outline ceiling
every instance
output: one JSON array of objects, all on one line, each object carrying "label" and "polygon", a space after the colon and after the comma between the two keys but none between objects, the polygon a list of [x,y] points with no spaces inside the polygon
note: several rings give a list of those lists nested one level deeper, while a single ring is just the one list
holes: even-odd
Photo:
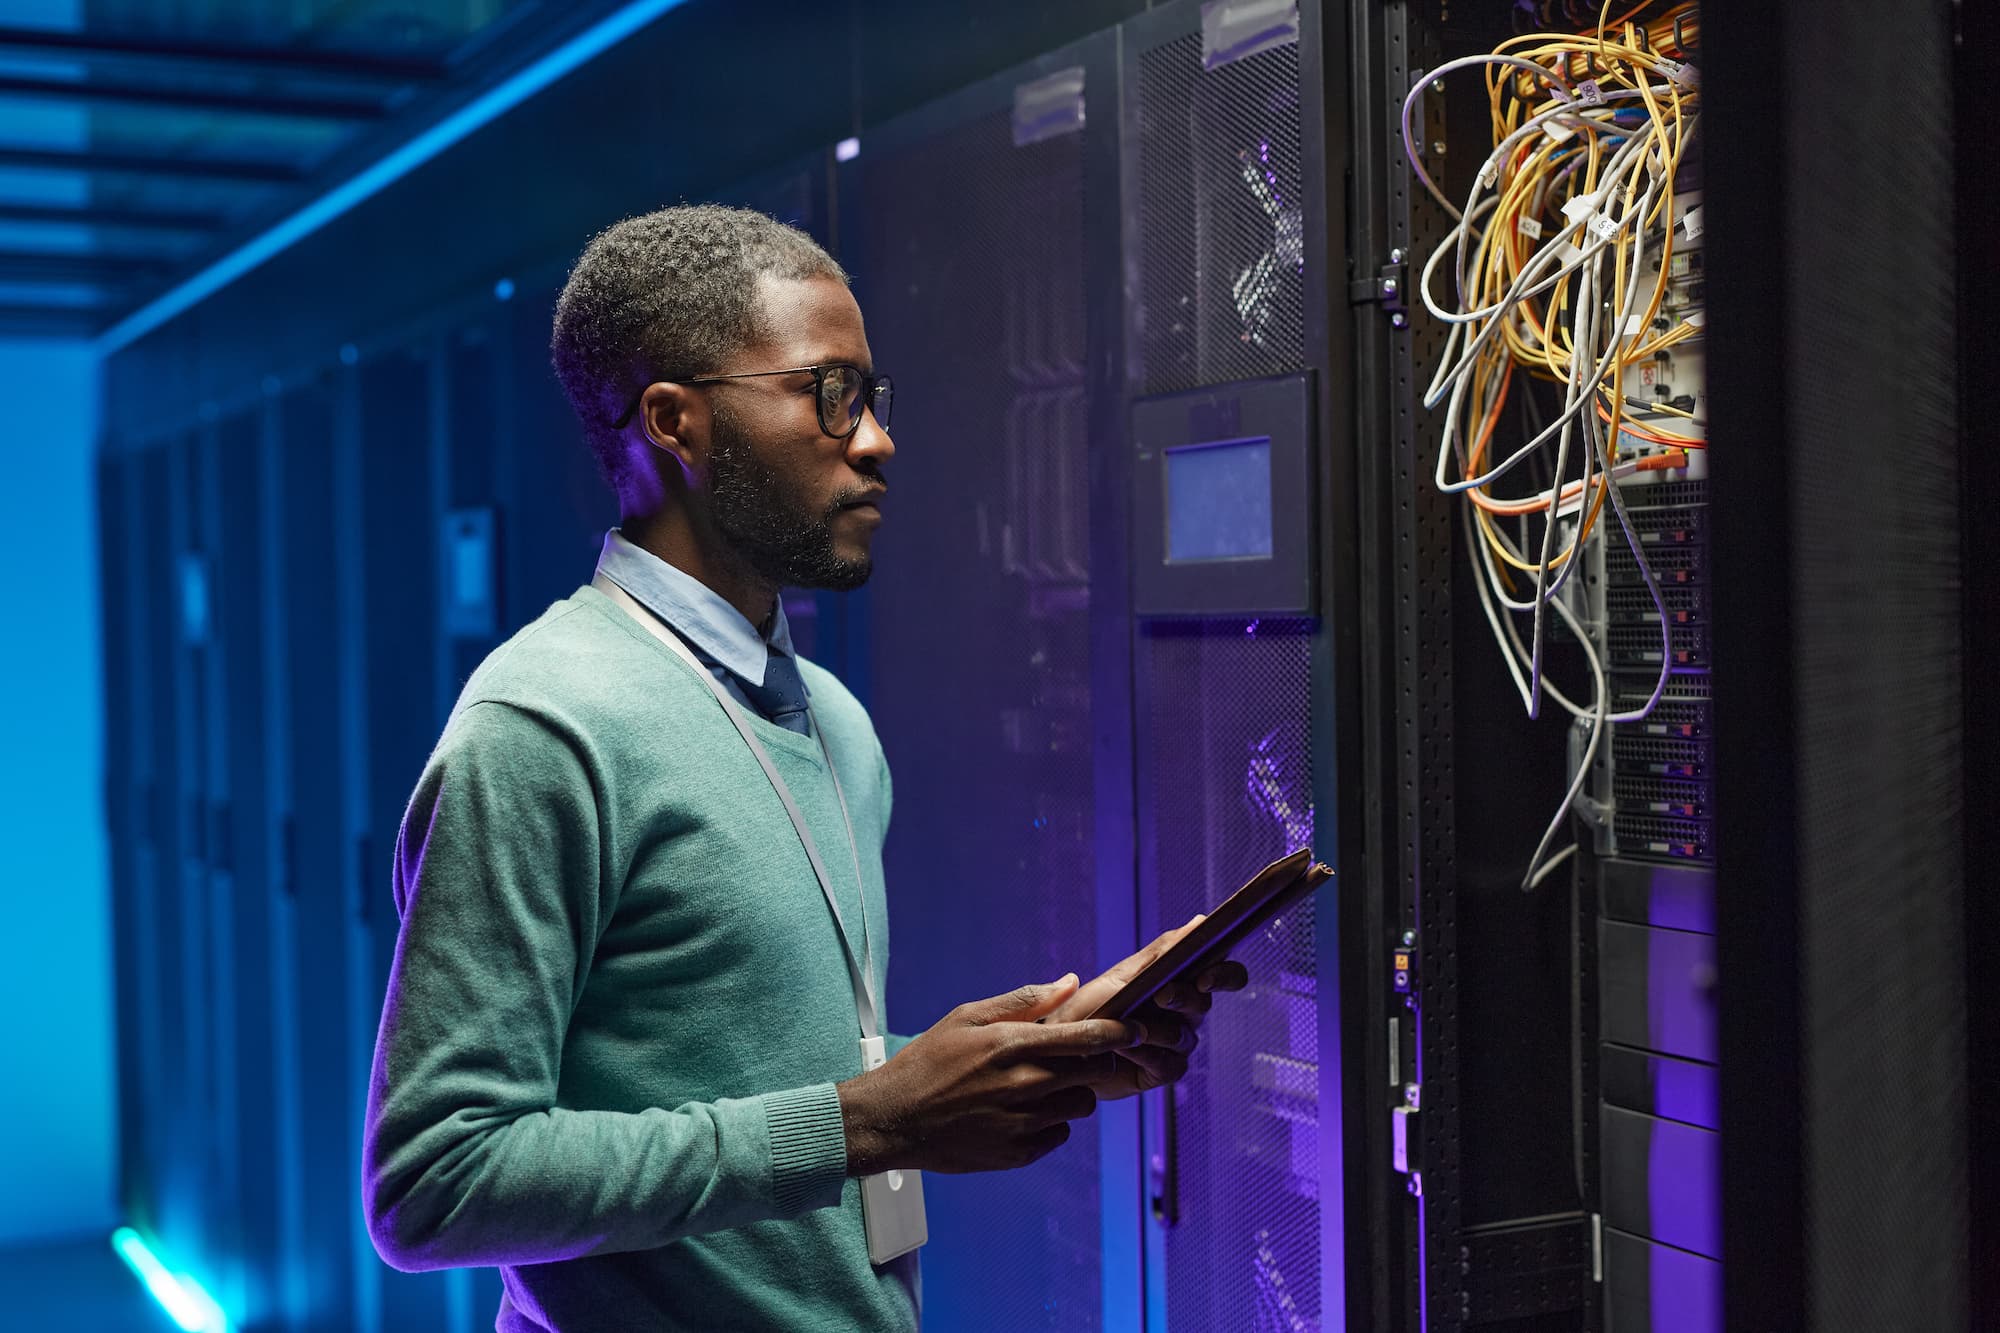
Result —
[{"label": "ceiling", "polygon": [[0,335],[94,335],[250,239],[613,9],[618,0],[12,0],[0,9]]}]

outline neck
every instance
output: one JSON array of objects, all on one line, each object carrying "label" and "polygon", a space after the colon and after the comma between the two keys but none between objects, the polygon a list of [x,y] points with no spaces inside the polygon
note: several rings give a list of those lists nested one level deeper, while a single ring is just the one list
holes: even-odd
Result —
[{"label": "neck", "polygon": [[720,533],[700,530],[681,506],[670,505],[640,513],[626,512],[621,518],[621,530],[626,539],[695,579],[731,603],[761,634],[774,611],[779,587],[755,572],[721,540]]}]

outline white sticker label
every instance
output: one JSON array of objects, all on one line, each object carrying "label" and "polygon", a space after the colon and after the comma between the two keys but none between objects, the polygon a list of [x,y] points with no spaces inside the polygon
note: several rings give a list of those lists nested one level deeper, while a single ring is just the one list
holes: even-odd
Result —
[{"label": "white sticker label", "polygon": [[1601,89],[1596,80],[1586,80],[1577,85],[1577,99],[1588,106],[1602,106],[1605,102]]},{"label": "white sticker label", "polygon": [[1661,56],[1657,62],[1657,69],[1672,81],[1684,87],[1693,87],[1699,84],[1698,71],[1694,65],[1675,61]]},{"label": "white sticker label", "polygon": [[1574,136],[1575,132],[1573,127],[1564,122],[1562,118],[1558,117],[1552,119],[1545,124],[1544,132],[1551,139],[1559,143],[1567,141]]},{"label": "white sticker label", "polygon": [[1702,327],[1705,323],[1705,312],[1699,309],[1685,312],[1682,323],[1695,327]]},{"label": "white sticker label", "polygon": [[1562,203],[1560,210],[1566,219],[1573,225],[1581,221],[1595,210],[1597,199],[1595,195],[1587,194],[1574,197]]},{"label": "white sticker label", "polygon": [[1648,323],[1643,314],[1632,314],[1626,316],[1623,322],[1623,335],[1629,338],[1636,337],[1646,331],[1648,327]]},{"label": "white sticker label", "polygon": [[1517,219],[1517,231],[1521,234],[1535,240],[1541,239],[1544,229],[1538,220],[1524,215]]},{"label": "white sticker label", "polygon": [[1697,205],[1688,210],[1682,217],[1681,224],[1688,240],[1696,240],[1702,236],[1705,228],[1703,206]]},{"label": "white sticker label", "polygon": [[1593,213],[1590,217],[1587,224],[1590,231],[1602,239],[1608,240],[1615,236],[1619,229],[1619,225],[1610,218],[1600,213]]}]

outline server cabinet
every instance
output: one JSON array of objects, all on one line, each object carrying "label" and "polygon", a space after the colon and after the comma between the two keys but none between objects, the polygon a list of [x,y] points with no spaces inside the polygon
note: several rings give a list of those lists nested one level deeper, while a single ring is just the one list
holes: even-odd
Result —
[{"label": "server cabinet", "polygon": [[[1318,9],[1310,5],[1211,5],[1160,10],[1124,29],[1122,159],[1127,285],[1126,455],[1132,468],[1130,556],[1139,597],[1133,630],[1141,935],[1176,925],[1220,900],[1258,864],[1303,844],[1350,874],[1340,843],[1336,700],[1348,625],[1327,558],[1343,529],[1333,515],[1349,373],[1320,293],[1344,280],[1336,169],[1342,137],[1331,134]],[[1149,1099],[1146,1126],[1148,1327],[1197,1330],[1303,1329],[1342,1324],[1344,1299],[1342,1085],[1337,996],[1337,881],[1318,898],[1269,925],[1238,952],[1253,974],[1251,991],[1217,1004],[1187,1080]]]},{"label": "server cabinet", "polygon": [[[865,136],[840,178],[842,242],[879,365],[898,377],[897,456],[867,615],[875,716],[897,778],[898,808],[889,850],[896,900],[892,1001],[908,1026],[968,997],[1115,958],[1217,901],[1264,861],[1309,842],[1339,862],[1335,636],[1321,615],[1336,587],[1321,567],[1343,527],[1315,512],[1337,469],[1326,456],[1343,432],[1344,343],[1311,291],[1338,248],[1316,18],[1281,6],[1170,6]],[[951,1327],[1298,1328],[1339,1323],[1345,1296],[1338,997],[1318,985],[1337,933],[1308,906],[1267,929],[1244,950],[1254,989],[1217,1005],[1191,1076],[1172,1092],[1102,1109],[1055,1158],[1027,1172],[938,1185],[926,1298]],[[1203,532],[1197,542],[1248,540],[1245,550],[1175,551],[1169,453],[1245,443],[1251,481],[1198,468],[1194,496],[1234,484],[1265,535]],[[1193,433],[1155,449],[1157,426]]]},{"label": "server cabinet", "polygon": [[358,1245],[353,1102],[359,1092],[349,1054],[348,955],[355,945],[342,865],[341,784],[343,746],[338,666],[337,555],[333,481],[337,399],[330,374],[322,373],[281,393],[268,408],[262,523],[270,671],[263,682],[270,738],[270,830],[278,882],[272,925],[275,1084],[280,1106],[279,1175],[281,1252],[276,1279],[290,1329],[303,1333],[330,1333],[355,1327],[352,1283]]},{"label": "server cabinet", "polygon": [[[895,810],[885,856],[893,905],[889,1008],[897,1031],[920,1031],[956,1004],[1074,971],[1086,976],[1133,945],[1130,855],[1100,863],[1101,844],[1121,833],[1096,805],[1106,768],[1118,769],[1127,704],[1116,651],[1102,659],[1095,617],[1117,613],[1119,562],[1100,565],[1092,487],[1115,330],[1114,177],[1116,71],[1109,37],[1066,49],[865,136],[839,176],[841,259],[851,270],[877,366],[898,382],[890,488],[867,596],[865,684],[895,782]],[[1093,1329],[1131,1317],[1139,1297],[1135,1264],[1114,1273],[1110,1253],[1136,1258],[1136,1222],[1110,1235],[1103,1182],[1137,1179],[1130,1105],[1107,1105],[1051,1157],[1024,1171],[933,1179],[926,1187],[932,1239],[924,1254],[927,1319],[948,1329]]]},{"label": "server cabinet", "polygon": [[121,1201],[136,1223],[157,1229],[161,1220],[162,1167],[158,1149],[166,1140],[161,928],[166,869],[173,864],[176,831],[167,815],[161,765],[172,744],[171,717],[163,700],[173,587],[155,575],[167,565],[158,495],[165,479],[158,454],[108,454],[103,475],[110,488],[104,495],[107,647],[107,767],[114,794],[107,804],[114,818],[112,852],[115,936],[119,951]]},{"label": "server cabinet", "polygon": [[213,1253],[208,1243],[212,1203],[205,1188],[212,1161],[207,972],[208,895],[203,742],[204,700],[200,685],[209,612],[207,566],[192,543],[197,440],[190,432],[171,440],[146,458],[143,492],[148,512],[148,562],[141,576],[153,583],[150,628],[158,689],[152,700],[157,780],[164,823],[173,831],[159,857],[154,932],[158,969],[149,999],[161,1013],[154,1148],[158,1174],[154,1209],[161,1236],[205,1261]]},{"label": "server cabinet", "polygon": [[136,466],[129,456],[100,450],[96,472],[98,517],[101,629],[104,657],[104,748],[108,886],[110,896],[118,1082],[117,1195],[128,1207],[150,1194],[142,1131],[146,1099],[143,1085],[141,1023],[146,1007],[132,980],[149,960],[150,940],[138,934],[135,919],[142,887],[142,847],[150,855],[147,794],[140,777],[139,698],[143,671],[140,629],[132,581],[138,542],[131,515]]},{"label": "server cabinet", "polygon": [[[1371,1266],[1385,1278],[1372,1303],[1371,1328],[1704,1329],[1719,1327],[1713,966],[1712,735],[1708,697],[1706,487],[1700,462],[1620,478],[1613,492],[1667,589],[1661,614],[1620,537],[1592,536],[1567,600],[1582,627],[1551,636],[1546,670],[1570,682],[1599,662],[1610,712],[1642,705],[1668,662],[1662,706],[1644,723],[1609,730],[1552,840],[1577,842],[1574,864],[1522,887],[1530,849],[1588,754],[1589,728],[1527,718],[1481,607],[1480,538],[1432,475],[1445,439],[1443,411],[1425,409],[1425,384],[1446,354],[1445,330],[1410,290],[1454,222],[1419,183],[1418,164],[1455,200],[1469,196],[1498,132],[1472,58],[1522,46],[1526,28],[1586,33],[1571,60],[1603,76],[1588,43],[1598,15],[1553,5],[1525,9],[1355,5],[1350,15],[1357,114],[1354,187],[1361,435],[1380,444],[1361,453],[1364,550],[1381,571],[1366,706],[1383,719],[1367,839],[1386,877],[1367,958],[1366,1002],[1395,990],[1379,958],[1407,963],[1407,1011],[1394,1014],[1390,1068],[1411,1081],[1408,1111],[1369,1105],[1362,1130],[1371,1160],[1396,1155],[1395,1176],[1372,1166],[1364,1195]],[[1630,371],[1627,431],[1615,444],[1622,461],[1657,450],[1655,403],[1689,429],[1701,377],[1699,224],[1675,239],[1675,282],[1654,329],[1686,322],[1693,337]],[[1663,6],[1643,16],[1648,51],[1689,62],[1701,29],[1693,13]],[[1494,456],[1506,455],[1536,431],[1512,418],[1535,409],[1530,386],[1495,421]],[[1677,196],[1696,184],[1694,153],[1675,165]],[[1439,271],[1430,298],[1451,305],[1461,298]],[[1386,1108],[1406,1141],[1383,1132]],[[1526,255],[1537,223],[1517,229]]]},{"label": "server cabinet", "polygon": [[215,1046],[215,1175],[209,1186],[220,1203],[215,1235],[223,1253],[215,1271],[222,1300],[246,1329],[278,1328],[279,1303],[273,1282],[278,1251],[277,1124],[270,941],[274,884],[269,876],[264,684],[267,674],[259,510],[262,501],[263,427],[260,402],[216,421],[203,435],[199,513],[200,547],[211,574],[210,659],[204,681],[210,777],[208,797]]}]

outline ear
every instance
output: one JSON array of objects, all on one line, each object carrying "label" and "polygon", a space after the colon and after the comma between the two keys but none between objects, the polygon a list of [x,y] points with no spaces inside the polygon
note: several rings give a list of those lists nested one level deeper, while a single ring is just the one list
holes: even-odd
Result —
[{"label": "ear", "polygon": [[657,382],[648,386],[642,395],[633,423],[651,446],[675,458],[685,479],[691,480],[705,474],[708,453],[709,431],[707,407],[703,397],[678,384]]}]

